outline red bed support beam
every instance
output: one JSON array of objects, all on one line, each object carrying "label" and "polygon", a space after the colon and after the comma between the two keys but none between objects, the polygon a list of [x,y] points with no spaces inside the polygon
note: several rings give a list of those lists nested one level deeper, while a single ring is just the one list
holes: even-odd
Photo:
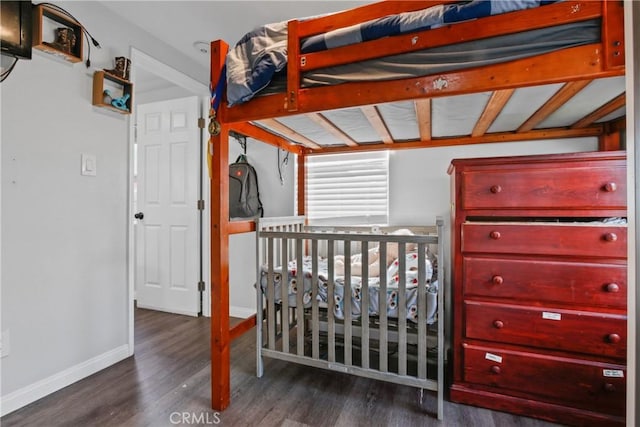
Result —
[{"label": "red bed support beam", "polygon": [[613,1],[602,1],[602,40],[604,52],[605,66],[607,69],[624,68],[625,64],[624,23],[624,6],[623,1],[617,0]]},{"label": "red bed support beam", "polygon": [[[229,308],[229,242],[228,175],[229,171],[228,148],[229,144],[228,137],[229,127],[222,122],[219,135],[212,135],[210,139],[212,146],[212,167],[210,191],[211,221],[211,370],[212,409],[221,411],[228,407],[230,400],[230,341]],[[214,88],[220,76],[228,49],[228,45],[222,41],[211,42],[211,81]],[[224,112],[221,107],[220,113]]]},{"label": "red bed support beam", "polygon": [[230,124],[232,130],[237,132],[245,136],[250,137],[278,148],[295,154],[300,154],[304,150],[302,146],[294,144],[281,137],[266,131],[263,129],[247,122],[239,122]]}]

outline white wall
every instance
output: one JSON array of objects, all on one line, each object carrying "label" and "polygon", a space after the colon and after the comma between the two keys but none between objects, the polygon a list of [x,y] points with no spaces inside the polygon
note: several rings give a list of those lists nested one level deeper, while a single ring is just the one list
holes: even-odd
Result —
[{"label": "white wall", "polygon": [[447,222],[450,214],[450,183],[447,171],[451,161],[456,158],[507,156],[534,154],[543,154],[580,151],[597,151],[597,138],[578,138],[574,139],[487,144],[392,151],[390,159],[389,221],[391,225],[422,225],[435,224],[435,216],[443,216]]},{"label": "white wall", "polygon": [[[389,224],[394,225],[433,225],[437,216],[442,216],[447,226],[445,233],[445,245],[448,253],[449,244],[450,180],[447,170],[452,159],[460,158],[554,153],[597,150],[597,138],[574,139],[505,143],[392,151],[390,156],[389,199]],[[285,173],[285,185],[281,187],[277,172],[277,152],[274,147],[249,140],[248,151],[249,161],[256,167],[259,177],[261,198],[265,207],[265,217],[293,215],[293,187],[294,183],[293,156]],[[255,312],[255,268],[251,264],[255,259],[255,232],[230,236],[230,315],[240,317],[247,317]],[[231,139],[229,159],[232,163],[241,152],[240,146]]]},{"label": "white wall", "polygon": [[[19,62],[7,80],[2,83],[2,191],[1,330],[9,339],[9,354],[1,359],[2,414],[7,413],[129,355],[127,315],[127,271],[128,117],[91,107],[93,69],[87,70],[83,63],[73,65],[35,51],[32,60]],[[140,30],[126,25],[99,3],[79,1],[58,4],[76,16],[102,45],[102,50],[91,49],[92,66],[98,69],[112,68],[114,56],[128,56],[131,40],[135,40],[134,46],[191,76],[206,75],[199,65]],[[80,176],[81,153],[95,154],[97,161],[97,177]]]},{"label": "white wall", "polygon": [[[451,199],[450,176],[446,173],[452,159],[465,158],[545,154],[597,150],[597,138],[578,138],[558,140],[487,144],[393,151],[390,158],[390,225],[426,225],[435,224],[436,216],[442,216],[445,222],[444,236],[444,250],[445,258],[440,265],[445,265],[445,295],[450,295],[449,286],[451,269],[450,265],[451,231],[450,227]],[[447,297],[444,312],[451,315],[450,301]],[[451,317],[447,316],[446,331],[450,330]]]},{"label": "white wall", "polygon": [[170,87],[147,91],[142,92],[135,89],[135,97],[136,105],[139,106],[143,104],[158,102],[187,97],[194,94],[190,91],[178,86],[170,86]]},{"label": "white wall", "polygon": [[[625,33],[627,74],[627,102],[626,106],[627,116],[628,156],[628,208],[629,222],[628,236],[629,240],[628,263],[628,283],[638,283],[640,279],[638,266],[640,265],[640,252],[638,248],[640,233],[638,226],[637,214],[640,210],[640,177],[637,172],[640,164],[640,153],[636,143],[640,136],[640,2],[626,2],[625,3]],[[640,349],[640,341],[637,336],[637,327],[640,322],[638,307],[640,303],[640,294],[635,286],[629,286],[628,294],[627,359],[627,425],[637,425],[639,420],[637,400],[640,395],[638,376],[638,372]]]}]

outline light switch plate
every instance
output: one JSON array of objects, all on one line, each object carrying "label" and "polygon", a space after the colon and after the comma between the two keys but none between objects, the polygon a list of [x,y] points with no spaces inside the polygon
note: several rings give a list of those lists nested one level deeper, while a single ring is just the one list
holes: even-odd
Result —
[{"label": "light switch plate", "polygon": [[92,154],[82,154],[81,159],[81,175],[90,176],[97,176],[97,167],[96,156]]}]

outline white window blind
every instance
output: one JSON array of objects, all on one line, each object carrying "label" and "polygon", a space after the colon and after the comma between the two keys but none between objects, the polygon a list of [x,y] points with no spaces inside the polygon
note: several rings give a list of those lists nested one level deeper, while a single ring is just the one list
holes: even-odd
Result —
[{"label": "white window blind", "polygon": [[386,224],[388,220],[388,187],[389,151],[383,151],[339,154],[331,155],[309,156],[306,161],[307,176],[306,177],[307,217],[311,223],[356,224]]}]

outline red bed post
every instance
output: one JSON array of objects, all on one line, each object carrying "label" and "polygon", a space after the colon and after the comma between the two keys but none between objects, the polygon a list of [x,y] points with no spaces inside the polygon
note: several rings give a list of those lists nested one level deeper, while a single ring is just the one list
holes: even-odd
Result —
[{"label": "red bed post", "polygon": [[[210,194],[211,218],[211,372],[212,406],[213,410],[223,410],[230,405],[230,354],[229,299],[229,255],[228,248],[229,244],[228,173],[229,168],[228,155],[228,135],[229,129],[227,125],[221,123],[221,129],[218,135],[212,135],[210,139],[212,159]],[[222,41],[213,41],[211,45],[211,80],[213,88],[218,81],[229,45]]]}]

